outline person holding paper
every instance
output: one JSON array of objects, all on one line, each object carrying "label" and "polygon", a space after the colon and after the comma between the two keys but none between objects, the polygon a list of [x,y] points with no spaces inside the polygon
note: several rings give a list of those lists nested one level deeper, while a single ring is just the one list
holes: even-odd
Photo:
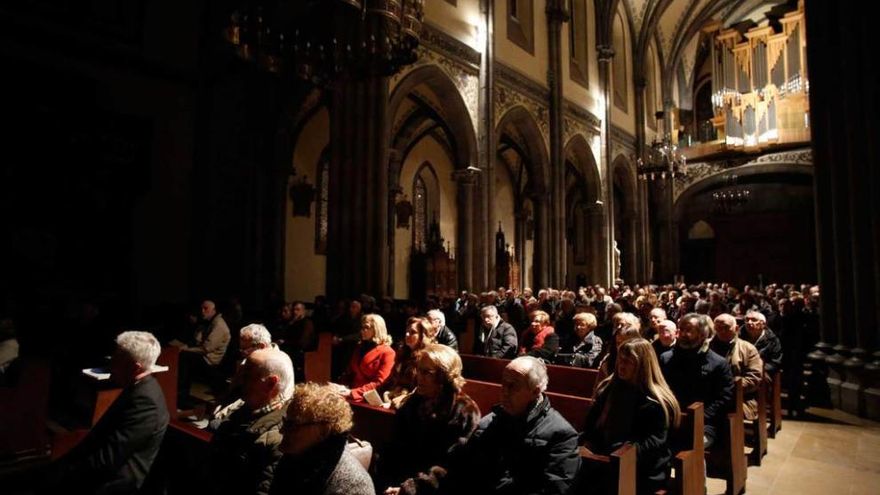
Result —
[{"label": "person holding paper", "polygon": [[161,387],[150,374],[161,350],[158,340],[149,332],[127,331],[116,337],[116,348],[110,360],[111,380],[121,387],[123,391],[82,442],[50,468],[44,487],[47,493],[92,493],[96,494],[135,493],[142,485],[157,455],[169,421],[169,414]]},{"label": "person holding paper", "polygon": [[392,340],[387,330],[384,319],[376,314],[369,314],[362,317],[361,321],[360,342],[354,351],[350,361],[349,369],[343,379],[347,386],[338,386],[337,390],[343,396],[357,402],[365,401],[364,395],[367,391],[376,389],[383,385],[391,376],[395,362],[395,353],[391,346]]}]

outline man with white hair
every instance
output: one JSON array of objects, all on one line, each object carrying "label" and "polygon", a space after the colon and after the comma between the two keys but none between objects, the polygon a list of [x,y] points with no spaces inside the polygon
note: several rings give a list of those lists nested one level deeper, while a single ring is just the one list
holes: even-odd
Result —
[{"label": "man with white hair", "polygon": [[439,493],[458,493],[561,494],[568,493],[573,484],[580,465],[577,432],[551,405],[544,393],[548,382],[547,367],[539,358],[524,356],[512,360],[503,371],[501,383],[501,403],[482,419],[466,444],[453,450],[447,466],[435,467],[415,480],[418,494],[422,487],[439,487]]},{"label": "man with white hair", "polygon": [[766,317],[763,313],[756,311],[748,311],[745,316],[745,323],[739,333],[739,337],[754,345],[757,349],[763,362],[765,371],[769,380],[771,374],[781,367],[783,356],[783,351],[781,343],[779,339],[771,329],[767,326]]},{"label": "man with white hair", "polygon": [[123,389],[121,393],[81,443],[59,461],[47,477],[47,484],[70,493],[135,493],[140,489],[156,457],[169,421],[169,413],[162,390],[151,372],[161,350],[158,340],[149,332],[127,331],[118,336],[110,364],[111,380]]},{"label": "man with white hair", "polygon": [[502,321],[496,307],[492,305],[481,308],[482,331],[478,333],[478,337],[475,341],[475,353],[491,357],[510,359],[516,356],[518,348],[518,338],[515,330],[509,323]]},{"label": "man with white hair", "polygon": [[432,325],[434,332],[433,336],[437,343],[446,345],[457,351],[459,350],[457,339],[453,331],[446,326],[445,317],[444,313],[436,308],[427,312],[427,316]]},{"label": "man with white hair", "polygon": [[208,427],[215,430],[210,447],[210,493],[223,494],[249,493],[268,494],[276,466],[282,455],[279,448],[282,437],[280,430],[284,418],[285,406],[293,393],[294,383],[293,365],[289,356],[282,351],[270,347],[250,352],[241,370],[242,378],[242,398],[219,413]]},{"label": "man with white hair", "polygon": [[762,380],[763,370],[763,365],[758,351],[752,344],[737,336],[737,324],[735,319],[731,314],[723,313],[714,318],[715,337],[711,340],[710,349],[721,356],[727,359],[734,377],[741,377],[744,390],[744,417],[748,420],[756,420],[758,416],[757,392]]}]

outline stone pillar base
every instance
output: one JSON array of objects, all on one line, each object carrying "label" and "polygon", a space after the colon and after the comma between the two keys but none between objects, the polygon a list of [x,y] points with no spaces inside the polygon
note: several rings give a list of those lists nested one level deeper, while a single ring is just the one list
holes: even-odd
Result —
[{"label": "stone pillar base", "polygon": [[851,414],[862,416],[864,411],[864,389],[860,383],[846,381],[842,383],[840,389],[840,404],[839,408],[844,411]]},{"label": "stone pillar base", "polygon": [[880,421],[880,388],[872,388],[874,387],[865,389],[863,393],[864,401],[864,407],[865,417],[875,421]]}]

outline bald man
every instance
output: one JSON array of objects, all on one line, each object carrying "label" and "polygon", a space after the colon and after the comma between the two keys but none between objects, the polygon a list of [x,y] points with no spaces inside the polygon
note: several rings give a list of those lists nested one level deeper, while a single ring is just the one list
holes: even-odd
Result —
[{"label": "bald man", "polygon": [[528,493],[557,494],[567,493],[573,484],[580,465],[577,432],[551,405],[544,393],[548,382],[546,365],[539,359],[529,356],[513,359],[502,372],[500,404],[484,417],[466,445],[455,451],[448,467],[448,478],[441,483],[442,493],[497,493],[524,494]]}]

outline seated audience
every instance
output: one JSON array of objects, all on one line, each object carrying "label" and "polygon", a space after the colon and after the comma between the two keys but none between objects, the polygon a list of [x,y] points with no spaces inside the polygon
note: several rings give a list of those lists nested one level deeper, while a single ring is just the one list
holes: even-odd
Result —
[{"label": "seated audience", "polygon": [[417,362],[420,351],[427,345],[434,342],[431,336],[433,332],[433,327],[427,318],[411,317],[407,322],[404,340],[395,350],[395,362],[391,378],[381,387],[383,401],[395,408],[400,407],[417,386]]},{"label": "seated audience", "polygon": [[5,384],[6,373],[12,364],[19,356],[19,344],[17,340],[14,325],[11,319],[4,318],[0,320],[0,385]]},{"label": "seated audience", "polygon": [[780,340],[771,329],[767,327],[765,315],[757,311],[748,311],[745,316],[745,324],[740,331],[739,337],[754,345],[758,350],[763,363],[767,378],[770,379],[772,373],[779,369],[781,365],[783,357],[783,352]]},{"label": "seated audience", "polygon": [[758,415],[757,394],[763,375],[763,365],[758,350],[750,343],[738,337],[736,320],[732,315],[724,313],[716,317],[714,321],[715,336],[710,343],[710,349],[728,361],[733,377],[741,376],[744,393],[744,417],[748,420],[756,420]]},{"label": "seated audience", "polygon": [[432,337],[437,343],[446,345],[457,351],[459,350],[457,338],[455,334],[446,324],[446,318],[443,312],[437,309],[428,311],[427,316],[432,326]]},{"label": "seated audience", "polygon": [[353,425],[353,414],[350,405],[335,392],[333,385],[319,385],[312,382],[297,386],[286,412],[281,431],[283,435],[279,448],[283,456],[278,464],[270,492],[273,495],[303,494],[308,495],[375,495],[373,481],[361,463],[346,450],[347,436]]},{"label": "seated audience", "polygon": [[689,312],[679,320],[679,335],[674,348],[660,355],[661,368],[666,380],[682,407],[686,407],[695,402],[702,402],[704,406],[704,445],[708,449],[721,437],[720,433],[725,430],[725,416],[731,408],[734,390],[734,382],[730,367],[725,359],[709,349],[709,338],[712,332],[712,322],[707,316]]},{"label": "seated audience", "polygon": [[501,404],[483,418],[466,444],[453,450],[447,466],[435,466],[429,472],[420,474],[415,481],[415,490],[402,490],[401,493],[430,493],[438,489],[442,493],[567,494],[573,484],[580,465],[577,432],[551,405],[544,393],[548,380],[546,366],[541,360],[530,356],[522,356],[510,362],[502,374]]},{"label": "seated audience", "polygon": [[136,493],[144,482],[157,455],[169,421],[169,413],[162,390],[151,371],[161,351],[159,343],[150,332],[128,331],[120,334],[116,339],[116,349],[112,355],[110,363],[111,379],[116,386],[123,387],[122,392],[84,439],[74,449],[52,466],[44,479],[49,493]]},{"label": "seated audience", "polygon": [[318,343],[318,336],[311,318],[307,316],[305,304],[301,300],[287,305],[290,309],[291,316],[287,324],[282,326],[282,333],[276,335],[279,347],[290,356],[294,364],[294,370],[300,380],[305,380],[304,373],[305,352],[317,349]]},{"label": "seated audience", "polygon": [[360,340],[351,357],[348,372],[342,381],[346,386],[339,387],[339,393],[345,397],[349,397],[355,401],[364,401],[364,393],[379,388],[391,377],[395,362],[395,354],[391,346],[392,340],[388,334],[384,319],[376,314],[369,314],[362,317],[361,322]]},{"label": "seated audience", "polygon": [[674,321],[669,320],[665,320],[658,323],[657,330],[657,335],[652,344],[655,353],[658,358],[664,352],[674,347],[678,334],[678,329]]},{"label": "seated audience", "polygon": [[650,326],[644,333],[645,338],[650,341],[660,332],[660,323],[667,320],[667,315],[664,309],[657,307],[650,310],[649,317]]},{"label": "seated audience", "polygon": [[215,414],[221,409],[233,401],[241,397],[243,382],[243,369],[250,354],[257,350],[269,348],[274,346],[271,335],[266,327],[260,324],[251,324],[242,328],[239,332],[239,348],[240,358],[235,364],[235,370],[230,380],[230,383],[224,397],[220,399]]},{"label": "seated audience", "polygon": [[559,346],[559,337],[555,333],[554,328],[551,323],[548,313],[538,310],[531,313],[531,324],[521,335],[519,341],[519,354],[537,357],[549,362],[554,358]]},{"label": "seated audience", "polygon": [[241,370],[242,398],[219,412],[211,422],[210,428],[215,431],[210,444],[210,492],[220,494],[256,493],[268,494],[276,466],[281,457],[279,446],[281,439],[280,429],[284,414],[284,408],[293,391],[294,383],[294,372],[290,357],[279,349],[267,348],[251,352]]},{"label": "seated audience", "polygon": [[585,368],[596,368],[599,364],[599,357],[602,353],[603,345],[602,339],[597,336],[594,331],[597,325],[596,316],[590,313],[584,312],[576,314],[573,318],[574,332],[565,344],[561,347],[561,351],[557,356],[556,363],[571,366]]},{"label": "seated audience", "polygon": [[480,311],[482,325],[475,341],[475,353],[490,357],[511,359],[516,356],[518,348],[518,341],[515,329],[508,323],[502,321],[495,305],[484,306]]},{"label": "seated audience", "polygon": [[[422,351],[418,360],[418,386],[415,393],[396,414],[394,437],[388,452],[384,478],[387,483],[395,485],[403,483],[405,492],[414,489],[420,472],[429,472],[431,467],[437,465],[444,466],[448,464],[448,455],[451,449],[466,442],[478,425],[481,415],[477,404],[462,391],[465,381],[462,375],[462,363],[458,354],[446,346],[430,343]],[[391,489],[389,493],[396,493],[396,489]]]},{"label": "seated audience", "polygon": [[[680,418],[680,409],[677,401],[665,381],[650,343],[646,340],[638,338],[623,343],[618,350],[615,372],[599,385],[594,404],[587,417],[586,429],[580,437],[591,452],[602,455],[608,455],[626,443],[634,444],[637,454],[637,476],[636,487],[638,493],[654,493],[658,490],[665,489],[670,469],[671,452],[667,442],[668,429],[678,425]],[[585,471],[584,480],[587,486],[597,482]]]}]

